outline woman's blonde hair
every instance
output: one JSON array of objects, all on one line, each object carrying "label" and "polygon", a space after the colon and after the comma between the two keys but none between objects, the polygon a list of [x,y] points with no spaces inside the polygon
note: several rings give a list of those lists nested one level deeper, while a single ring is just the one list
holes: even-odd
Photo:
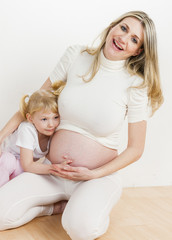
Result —
[{"label": "woman's blonde hair", "polygon": [[27,120],[26,115],[28,113],[33,116],[34,113],[42,110],[46,112],[48,111],[52,111],[54,113],[58,113],[58,103],[57,101],[59,96],[65,85],[66,84],[62,81],[57,81],[52,84],[52,89],[48,90],[39,90],[35,92],[30,96],[28,95],[24,95],[21,100],[20,103],[20,111],[23,117]]},{"label": "woman's blonde hair", "polygon": [[[90,69],[83,77],[83,81],[91,81],[96,74],[99,69],[100,63],[100,52],[105,47],[106,39],[110,31],[113,27],[121,22],[124,18],[129,17],[133,17],[139,20],[143,27],[144,33],[144,42],[142,47],[143,49],[140,54],[136,56],[132,56],[127,59],[125,64],[126,68],[131,75],[138,75],[143,78],[143,83],[138,87],[141,88],[147,87],[148,91],[148,96],[150,104],[152,108],[152,115],[160,107],[163,102],[163,97],[160,83],[159,68],[158,64],[157,43],[155,26],[152,20],[149,18],[147,14],[141,11],[131,11],[124,14],[113,22],[101,33],[99,37],[101,42],[98,47],[94,48],[94,47],[87,48],[83,50],[92,55],[96,56],[95,57]],[[89,78],[88,77],[89,74],[91,74]]]}]

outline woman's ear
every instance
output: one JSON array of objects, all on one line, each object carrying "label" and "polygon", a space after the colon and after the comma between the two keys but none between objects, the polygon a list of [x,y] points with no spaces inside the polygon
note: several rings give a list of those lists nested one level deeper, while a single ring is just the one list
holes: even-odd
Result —
[{"label": "woman's ear", "polygon": [[32,117],[30,113],[27,113],[26,116],[28,122],[32,123],[33,122]]},{"label": "woman's ear", "polygon": [[140,54],[143,50],[143,48],[141,48],[137,50],[133,56],[136,56]]}]

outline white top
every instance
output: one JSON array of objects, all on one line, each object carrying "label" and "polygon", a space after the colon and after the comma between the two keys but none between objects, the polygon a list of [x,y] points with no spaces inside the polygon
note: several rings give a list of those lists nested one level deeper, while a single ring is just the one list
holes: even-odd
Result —
[{"label": "white top", "polygon": [[147,93],[147,89],[129,88],[132,86],[137,86],[141,84],[143,79],[135,75],[131,76],[124,67],[125,61],[111,61],[105,58],[103,52],[101,52],[100,61],[100,68],[94,78],[89,82],[84,82],[81,76],[88,72],[90,66],[93,61],[94,57],[86,52],[82,53],[81,52],[85,47],[77,46],[73,46],[68,48],[53,71],[50,76],[51,81],[61,80],[68,81],[58,100],[61,121],[57,129],[65,129],[77,132],[91,138],[105,146],[114,149],[118,149],[119,134],[126,115],[128,116],[128,122],[131,123],[142,121],[147,119],[148,100]]},{"label": "white top", "polygon": [[48,142],[47,150],[44,152],[40,149],[38,137],[38,133],[34,125],[28,122],[22,122],[19,126],[17,130],[8,137],[3,144],[3,151],[9,152],[12,153],[18,160],[20,157],[20,147],[28,149],[33,150],[33,157],[34,159],[38,159],[44,157],[48,152],[49,148],[49,144]]}]

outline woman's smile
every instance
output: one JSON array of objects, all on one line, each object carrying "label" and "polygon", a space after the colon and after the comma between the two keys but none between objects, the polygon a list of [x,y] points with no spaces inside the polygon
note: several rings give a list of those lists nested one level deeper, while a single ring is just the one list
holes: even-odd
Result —
[{"label": "woman's smile", "polygon": [[142,51],[141,47],[143,43],[144,36],[144,32],[143,27],[139,20],[133,17],[128,17],[123,19],[123,20],[113,27],[111,29],[108,34],[105,45],[103,51],[106,58],[113,61],[124,60],[132,56],[134,56],[138,55]]},{"label": "woman's smile", "polygon": [[117,40],[113,39],[113,43],[116,49],[117,47],[117,50],[121,50],[120,51],[124,50],[122,46],[121,46]]}]

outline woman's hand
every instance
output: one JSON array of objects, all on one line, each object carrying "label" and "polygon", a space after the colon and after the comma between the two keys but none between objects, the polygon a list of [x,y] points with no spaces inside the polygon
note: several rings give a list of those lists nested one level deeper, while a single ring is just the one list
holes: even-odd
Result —
[{"label": "woman's hand", "polygon": [[71,160],[67,160],[60,164],[52,164],[53,170],[50,171],[51,174],[57,176],[68,179],[75,181],[83,181],[90,180],[95,178],[93,170],[89,170],[88,168],[84,167],[73,167],[68,164],[72,163],[73,162]]}]

